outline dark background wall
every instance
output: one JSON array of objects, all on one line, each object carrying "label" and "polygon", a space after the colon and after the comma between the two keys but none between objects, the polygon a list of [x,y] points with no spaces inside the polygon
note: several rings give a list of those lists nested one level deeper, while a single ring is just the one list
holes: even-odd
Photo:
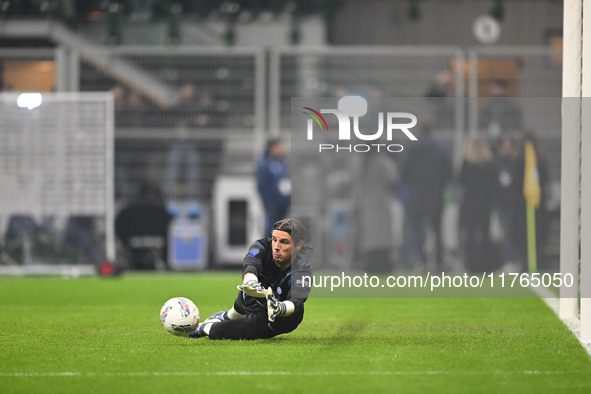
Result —
[{"label": "dark background wall", "polygon": [[[496,2],[502,4],[504,17],[500,20],[501,36],[496,44],[505,45],[534,45],[547,44],[549,35],[560,35],[562,28],[563,2],[558,0],[504,0],[500,1],[484,0],[345,0],[335,15],[333,35],[334,44],[347,45],[450,45],[467,46],[480,45],[472,33],[472,23],[481,15],[490,14]],[[414,2],[418,6],[419,17],[415,19],[411,16],[411,6]]]}]

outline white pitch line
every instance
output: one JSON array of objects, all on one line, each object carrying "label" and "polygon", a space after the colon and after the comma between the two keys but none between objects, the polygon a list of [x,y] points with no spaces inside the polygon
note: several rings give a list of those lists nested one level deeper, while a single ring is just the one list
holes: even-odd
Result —
[{"label": "white pitch line", "polygon": [[275,376],[279,375],[286,376],[348,376],[369,375],[373,376],[404,375],[426,376],[433,375],[503,375],[507,374],[512,375],[555,375],[575,373],[577,372],[563,371],[365,371],[332,371],[318,372],[262,371],[227,371],[205,372],[194,371],[192,372],[87,372],[0,372],[0,377],[16,378],[21,377],[25,378],[32,377],[180,377],[185,376],[189,377],[208,376]]}]

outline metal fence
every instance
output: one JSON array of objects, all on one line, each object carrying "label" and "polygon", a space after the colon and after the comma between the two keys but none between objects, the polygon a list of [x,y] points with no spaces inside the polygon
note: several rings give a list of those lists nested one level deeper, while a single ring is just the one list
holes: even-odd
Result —
[{"label": "metal fence", "polygon": [[[290,97],[339,97],[347,95],[359,95],[367,97],[419,97],[432,96],[452,98],[454,109],[462,110],[458,102],[453,102],[454,97],[462,98],[456,92],[463,91],[464,82],[463,73],[463,53],[459,48],[445,47],[395,47],[343,47],[339,48],[297,49],[280,49],[272,51],[270,69],[271,76],[270,89],[270,133],[277,133],[290,128]],[[451,126],[464,117],[452,109],[450,122]],[[438,75],[447,72],[446,80],[436,87]],[[452,65],[456,63],[461,66],[453,69]]]},{"label": "metal fence", "polygon": [[[81,65],[80,89],[84,91],[111,90],[115,93],[116,137],[117,198],[121,199],[130,198],[139,184],[144,181],[160,186],[168,199],[208,201],[211,197],[212,184],[220,171],[241,172],[252,170],[243,166],[244,162],[253,162],[256,147],[263,140],[264,118],[265,54],[259,49],[230,49],[117,47],[109,52],[115,67],[106,70],[83,58]],[[142,73],[147,81],[141,86],[129,83],[128,72]],[[159,95],[162,84],[168,91],[168,95]]]},{"label": "metal fence", "polygon": [[[43,61],[54,75],[53,84],[40,90],[114,91],[115,97],[117,156],[118,168],[125,167],[124,185],[134,184],[144,177],[165,187],[166,150],[176,141],[188,140],[203,144],[201,158],[205,173],[214,173],[224,163],[216,163],[222,155],[232,169],[242,168],[240,160],[252,160],[260,148],[265,135],[277,135],[290,129],[290,97],[332,97],[350,94],[370,97],[447,97],[447,103],[433,122],[455,140],[456,151],[461,147],[461,137],[468,132],[484,128],[479,122],[480,113],[491,94],[491,84],[498,80],[506,85],[506,95],[514,97],[556,97],[560,96],[561,76],[560,54],[550,47],[477,47],[464,50],[453,47],[394,47],[276,48],[266,52],[262,49],[141,47],[103,48],[103,57],[82,56],[67,48],[52,50],[1,50],[0,57],[4,72],[3,90],[13,90],[11,70]],[[525,110],[523,123],[534,128],[548,124],[546,120]],[[117,189],[118,197],[128,196],[128,191],[121,187]],[[223,155],[224,148],[235,149],[227,155]]]},{"label": "metal fence", "polygon": [[[141,47],[100,47],[96,53],[61,47],[55,50],[1,50],[0,57],[4,72],[3,90],[16,89],[6,71],[23,66],[21,62],[45,60],[53,64],[53,85],[46,90],[112,91],[115,99],[115,196],[120,205],[132,198],[141,184],[148,183],[158,186],[169,200],[197,200],[209,204],[214,181],[222,174],[252,175],[265,138],[269,136],[285,136],[290,128],[291,97],[333,97],[359,95],[370,99],[384,97],[410,97],[436,100],[431,121],[455,157],[456,168],[461,162],[465,137],[474,132],[487,133],[494,129],[484,123],[482,114],[488,103],[502,97],[520,106],[522,125],[540,132],[542,148],[550,165],[552,179],[559,183],[560,137],[558,120],[553,112],[522,98],[559,97],[561,84],[561,56],[548,47],[479,47],[464,49],[453,47],[350,47],[253,49],[249,48]],[[504,91],[495,93],[492,86],[499,83]]]},{"label": "metal fence", "polygon": [[[560,172],[560,120],[556,111],[544,109],[543,99],[561,97],[562,75],[562,54],[552,47],[480,47],[471,49],[468,54],[469,64],[467,68],[468,103],[468,132],[478,131],[486,135],[494,135],[503,131],[514,135],[527,128],[536,133],[549,161],[552,177],[558,181]],[[499,112],[497,116],[504,116],[504,121],[491,122],[490,115],[485,109],[494,107],[496,103],[503,102],[505,97],[516,106],[520,113],[517,119],[510,113]]]},{"label": "metal fence", "polygon": [[[510,97],[561,97],[561,55],[554,47],[541,46],[537,47],[476,47],[465,50],[453,47],[347,47],[304,49],[293,48],[279,49],[271,51],[269,96],[270,100],[270,133],[277,133],[290,128],[290,97],[337,97],[348,94],[365,96],[400,97],[453,97],[453,116],[450,123],[456,127],[477,129],[479,110],[487,97],[492,97],[491,84],[499,81],[506,86],[505,94]],[[472,104],[461,102],[464,97],[474,99]],[[470,122],[464,123],[467,118]]]}]

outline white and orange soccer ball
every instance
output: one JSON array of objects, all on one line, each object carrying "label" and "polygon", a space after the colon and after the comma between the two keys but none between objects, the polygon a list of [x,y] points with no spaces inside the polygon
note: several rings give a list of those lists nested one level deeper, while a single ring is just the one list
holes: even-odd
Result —
[{"label": "white and orange soccer ball", "polygon": [[200,315],[199,310],[195,304],[190,299],[183,297],[175,297],[168,300],[162,307],[160,313],[160,320],[165,329],[174,335],[181,336],[188,336],[195,330],[200,320]]}]

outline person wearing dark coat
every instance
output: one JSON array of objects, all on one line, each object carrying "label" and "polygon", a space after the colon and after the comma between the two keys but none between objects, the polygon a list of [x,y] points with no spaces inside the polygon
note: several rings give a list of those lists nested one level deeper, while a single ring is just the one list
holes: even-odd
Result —
[{"label": "person wearing dark coat", "polygon": [[165,206],[161,191],[156,187],[148,183],[141,183],[135,200],[121,210],[115,220],[115,232],[128,255],[131,268],[141,269],[167,268],[168,229],[172,219]]},{"label": "person wearing dark coat", "polygon": [[406,196],[405,233],[405,242],[403,255],[407,268],[419,268],[416,264],[426,265],[426,257],[423,251],[428,228],[432,229],[435,235],[435,253],[437,270],[442,263],[442,247],[441,222],[443,211],[443,194],[452,176],[452,160],[440,143],[431,136],[431,129],[426,126],[418,141],[409,147],[406,161],[403,166],[401,177]]},{"label": "person wearing dark coat", "polygon": [[291,182],[288,167],[284,160],[284,149],[282,141],[278,139],[271,139],[267,144],[264,155],[258,164],[256,174],[257,188],[264,206],[265,212],[265,235],[270,236],[274,223],[286,217],[291,205]]},{"label": "person wearing dark coat", "polygon": [[460,208],[460,226],[464,242],[465,268],[471,272],[487,271],[491,263],[489,259],[491,255],[490,222],[494,192],[496,185],[497,174],[489,144],[482,136],[476,136],[467,140],[465,156],[459,178],[459,184],[463,192],[462,202]]}]

